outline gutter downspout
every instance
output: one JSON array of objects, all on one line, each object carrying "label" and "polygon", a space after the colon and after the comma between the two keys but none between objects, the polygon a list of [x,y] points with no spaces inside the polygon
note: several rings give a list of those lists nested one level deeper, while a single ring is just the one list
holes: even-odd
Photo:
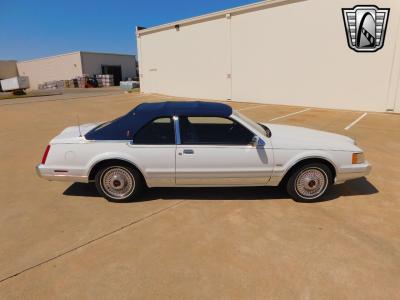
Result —
[{"label": "gutter downspout", "polygon": [[394,35],[395,39],[394,51],[392,63],[390,73],[388,90],[387,95],[387,104],[386,111],[393,112],[393,111],[400,112],[400,41],[400,19],[396,27],[396,31]]},{"label": "gutter downspout", "polygon": [[144,88],[145,84],[144,86],[143,62],[142,51],[141,37],[139,32],[139,28],[137,25],[136,30],[137,48],[137,55],[138,73],[140,85],[140,92],[143,93]]},{"label": "gutter downspout", "polygon": [[227,96],[227,100],[232,100],[232,75],[233,77],[232,70],[232,32],[231,23],[232,15],[229,13],[225,15],[225,17],[227,21],[227,49],[228,53],[227,58],[227,66],[228,64],[227,73],[227,89],[228,91]]}]

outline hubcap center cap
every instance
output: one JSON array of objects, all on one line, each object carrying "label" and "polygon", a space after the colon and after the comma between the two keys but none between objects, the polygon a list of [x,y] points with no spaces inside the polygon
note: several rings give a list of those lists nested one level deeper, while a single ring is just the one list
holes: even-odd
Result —
[{"label": "hubcap center cap", "polygon": [[310,191],[312,191],[314,189],[318,188],[318,179],[314,178],[312,177],[314,176],[309,176],[304,178],[304,188]]},{"label": "hubcap center cap", "polygon": [[115,187],[119,187],[121,184],[121,182],[117,180],[115,180],[113,184],[114,184]]},{"label": "hubcap center cap", "polygon": [[308,184],[310,188],[314,188],[316,186],[316,182],[313,180],[311,180]]},{"label": "hubcap center cap", "polygon": [[116,175],[114,175],[111,182],[114,189],[119,190],[123,189],[126,184],[125,180],[122,176]]}]

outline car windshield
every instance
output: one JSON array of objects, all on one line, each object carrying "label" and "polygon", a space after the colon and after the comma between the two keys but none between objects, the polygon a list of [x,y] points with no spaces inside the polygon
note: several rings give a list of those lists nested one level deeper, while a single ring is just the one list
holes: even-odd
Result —
[{"label": "car windshield", "polygon": [[268,127],[262,124],[259,124],[255,122],[249,118],[237,111],[234,111],[234,115],[238,117],[251,126],[266,137],[270,137],[270,131]]}]

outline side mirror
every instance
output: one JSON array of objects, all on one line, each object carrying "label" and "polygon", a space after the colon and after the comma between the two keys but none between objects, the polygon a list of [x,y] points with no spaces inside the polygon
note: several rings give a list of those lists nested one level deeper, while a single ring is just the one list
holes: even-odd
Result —
[{"label": "side mirror", "polygon": [[254,136],[251,141],[251,143],[250,143],[252,147],[263,147],[265,146],[265,142],[260,138],[258,136]]}]

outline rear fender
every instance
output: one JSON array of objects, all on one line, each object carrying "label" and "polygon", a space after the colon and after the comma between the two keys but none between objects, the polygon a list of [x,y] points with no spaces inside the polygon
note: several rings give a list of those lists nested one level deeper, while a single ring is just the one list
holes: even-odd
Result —
[{"label": "rear fender", "polygon": [[134,156],[128,155],[123,153],[113,152],[106,152],[94,157],[94,158],[90,160],[86,168],[87,172],[86,176],[89,176],[92,170],[98,163],[109,160],[121,160],[133,165],[135,167],[141,172],[145,179],[146,179],[146,175],[138,164],[135,163],[135,159]]}]

